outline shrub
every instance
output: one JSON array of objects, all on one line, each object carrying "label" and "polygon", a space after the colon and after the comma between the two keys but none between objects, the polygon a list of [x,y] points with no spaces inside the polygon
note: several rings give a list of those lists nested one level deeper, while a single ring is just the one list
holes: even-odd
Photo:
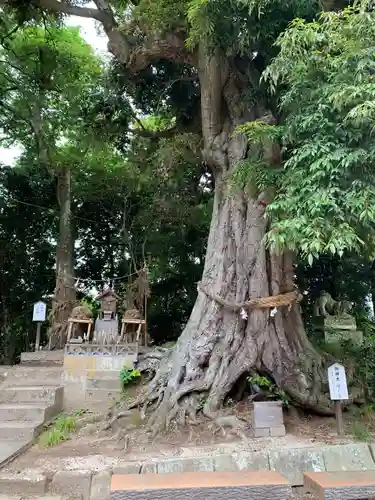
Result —
[{"label": "shrub", "polygon": [[120,379],[122,386],[123,390],[127,385],[134,383],[135,380],[141,376],[141,372],[136,368],[127,366],[125,365],[122,369],[120,373]]}]

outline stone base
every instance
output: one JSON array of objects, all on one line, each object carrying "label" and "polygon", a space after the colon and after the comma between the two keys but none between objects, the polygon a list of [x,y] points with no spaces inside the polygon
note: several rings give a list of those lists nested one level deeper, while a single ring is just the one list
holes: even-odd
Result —
[{"label": "stone base", "polygon": [[21,353],[21,364],[31,366],[62,366],[63,364],[64,354],[63,350],[49,351],[45,351],[41,351],[33,352],[27,352]]},{"label": "stone base", "polygon": [[353,344],[357,345],[361,345],[363,341],[363,332],[358,330],[342,330],[330,329],[325,331],[324,337],[326,343],[338,343],[342,341],[346,341],[350,340]]},{"label": "stone base", "polygon": [[266,437],[282,437],[286,435],[285,425],[279,425],[277,426],[268,428],[255,428],[254,431],[254,436],[255,438]]}]

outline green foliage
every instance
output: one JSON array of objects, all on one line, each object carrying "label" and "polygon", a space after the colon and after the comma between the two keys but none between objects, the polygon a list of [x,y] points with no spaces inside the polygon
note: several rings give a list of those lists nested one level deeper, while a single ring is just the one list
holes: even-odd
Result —
[{"label": "green foliage", "polygon": [[120,373],[120,379],[123,389],[128,385],[134,383],[140,376],[141,378],[141,373],[138,369],[124,365]]},{"label": "green foliage", "polygon": [[41,434],[41,435],[38,442],[39,446],[44,449],[47,448],[55,446],[59,444],[60,444],[68,439],[68,434],[59,429],[54,428],[52,429]]},{"label": "green foliage", "polygon": [[284,406],[289,406],[289,399],[286,393],[282,390],[277,387],[276,384],[271,381],[268,377],[256,375],[248,377],[248,381],[252,384],[257,385],[262,391],[266,393],[266,398],[274,400],[278,400],[282,402]]},{"label": "green foliage", "polygon": [[355,439],[359,441],[367,442],[371,442],[372,440],[372,436],[370,432],[367,427],[359,422],[352,422],[352,433]]},{"label": "green foliage", "polygon": [[95,301],[90,297],[87,297],[87,296],[80,300],[80,304],[88,308],[91,312],[94,318],[96,316],[100,309],[100,305],[99,302]]},{"label": "green foliage", "polygon": [[60,443],[69,439],[71,433],[74,433],[76,430],[76,415],[63,415],[65,414],[59,416],[51,426],[51,428],[46,431],[40,436],[39,441],[39,446],[43,448],[48,448],[60,444]]},{"label": "green foliage", "polygon": [[280,179],[284,169],[278,165],[271,167],[266,155],[272,152],[273,143],[279,143],[283,133],[283,127],[269,124],[264,121],[259,120],[242,124],[237,127],[235,133],[241,133],[246,135],[251,145],[247,158],[239,162],[232,175],[231,180],[233,187],[248,188],[252,196],[269,188],[275,190],[280,183]]},{"label": "green foliage", "polygon": [[277,249],[289,248],[302,251],[310,263],[322,253],[343,255],[344,250],[363,251],[364,245],[372,245],[374,238],[375,204],[374,171],[373,167],[375,151],[372,135],[373,107],[371,101],[375,97],[373,44],[375,12],[352,7],[339,12],[325,12],[313,23],[297,18],[279,38],[277,44],[279,54],[265,72],[264,77],[274,89],[279,85],[283,86],[281,105],[286,115],[283,138],[285,156],[284,173],[279,191],[273,202],[267,209],[273,223],[267,238],[268,244]]}]

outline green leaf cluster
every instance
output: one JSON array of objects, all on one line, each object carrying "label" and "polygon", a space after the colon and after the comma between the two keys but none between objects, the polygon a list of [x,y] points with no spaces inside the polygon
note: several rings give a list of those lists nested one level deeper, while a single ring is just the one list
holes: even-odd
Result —
[{"label": "green leaf cluster", "polygon": [[374,140],[375,96],[375,13],[366,7],[366,2],[337,12],[324,12],[313,23],[297,18],[277,41],[279,53],[263,75],[273,89],[282,89],[280,104],[285,115],[283,131],[284,170],[279,190],[268,210],[272,223],[267,238],[268,244],[277,249],[289,248],[302,250],[310,262],[321,253],[343,255],[344,250],[363,251],[364,244],[371,245],[374,240],[375,204],[375,144]]}]

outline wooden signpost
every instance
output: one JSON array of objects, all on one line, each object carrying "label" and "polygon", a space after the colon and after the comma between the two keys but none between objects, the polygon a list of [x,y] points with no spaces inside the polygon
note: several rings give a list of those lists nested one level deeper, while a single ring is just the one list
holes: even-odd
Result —
[{"label": "wooden signpost", "polygon": [[33,322],[36,322],[37,324],[36,340],[35,347],[35,351],[39,351],[40,342],[41,330],[41,325],[46,319],[46,305],[43,301],[39,301],[34,304],[33,313]]},{"label": "wooden signpost", "polygon": [[337,425],[337,430],[339,435],[344,435],[344,424],[342,412],[341,401],[349,399],[348,392],[345,370],[344,366],[338,363],[335,363],[328,368],[328,376],[330,395],[331,400],[334,401],[335,413]]}]

